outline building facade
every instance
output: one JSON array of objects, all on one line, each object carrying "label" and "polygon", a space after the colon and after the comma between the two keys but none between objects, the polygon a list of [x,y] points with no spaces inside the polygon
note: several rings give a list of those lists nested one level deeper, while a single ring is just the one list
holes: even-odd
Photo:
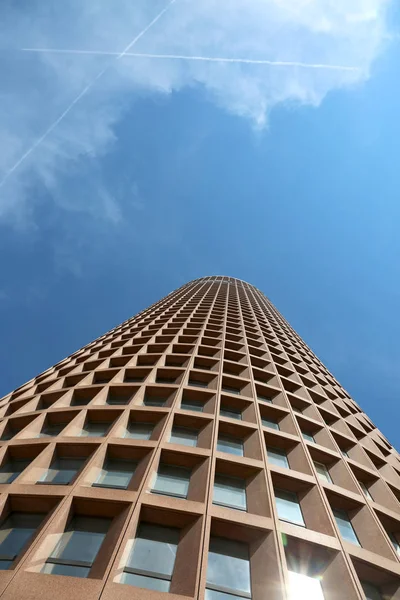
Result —
[{"label": "building facade", "polygon": [[28,599],[33,600],[185,600],[385,600],[400,599],[400,459],[396,451],[261,292],[245,282],[227,277],[207,277],[188,283],[3,398],[0,404],[0,600]]}]

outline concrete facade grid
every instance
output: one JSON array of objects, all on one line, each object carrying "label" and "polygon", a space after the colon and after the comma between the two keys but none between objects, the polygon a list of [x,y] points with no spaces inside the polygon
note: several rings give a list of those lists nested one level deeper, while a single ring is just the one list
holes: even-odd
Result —
[{"label": "concrete facade grid", "polygon": [[[288,600],[289,570],[319,578],[325,600],[365,599],[363,584],[371,584],[383,600],[400,600],[400,459],[398,453],[262,293],[250,284],[233,278],[215,276],[191,281],[140,313],[111,330],[0,400],[0,471],[10,464],[25,465],[11,483],[0,483],[0,524],[12,513],[29,513],[46,515],[33,536],[6,570],[0,570],[0,599],[117,600],[205,599],[210,535],[246,544],[250,550],[251,600]],[[120,583],[140,522],[178,528],[181,532],[168,594]],[[109,519],[110,527],[86,578],[44,574],[42,569],[73,516]],[[214,476],[236,477],[245,483],[247,510],[240,510],[213,503]],[[154,492],[156,477],[160,464],[190,470],[187,498]],[[97,486],[104,465],[109,458],[137,465],[126,489]],[[81,460],[81,468],[69,484],[55,485],[42,480],[55,459]],[[297,495],[304,526],[278,518],[275,496],[282,492]],[[346,513],[359,543],[352,543],[342,537],[335,515]],[[177,440],[183,431],[196,431],[197,446],[170,442],[171,431]],[[149,426],[149,440],[124,437],[128,428]],[[243,456],[218,450],[218,440],[236,442],[243,450]],[[182,403],[202,405],[202,412],[182,407]],[[91,428],[99,435],[81,435]],[[281,455],[287,463],[278,464]]]}]

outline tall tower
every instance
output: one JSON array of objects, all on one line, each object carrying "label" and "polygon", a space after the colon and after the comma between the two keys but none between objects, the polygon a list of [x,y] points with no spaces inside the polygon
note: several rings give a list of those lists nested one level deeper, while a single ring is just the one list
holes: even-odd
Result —
[{"label": "tall tower", "polygon": [[191,600],[400,600],[400,459],[396,451],[260,291],[245,282],[227,277],[207,277],[188,283],[3,398],[0,404],[0,600]]}]

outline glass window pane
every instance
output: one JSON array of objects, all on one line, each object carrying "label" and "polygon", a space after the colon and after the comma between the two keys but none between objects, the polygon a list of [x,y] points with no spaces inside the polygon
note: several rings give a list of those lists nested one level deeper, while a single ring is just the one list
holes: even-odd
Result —
[{"label": "glass window pane", "polygon": [[177,466],[164,464],[160,464],[158,469],[157,476],[154,487],[152,491],[154,492],[186,498],[188,492],[190,477],[190,470]]},{"label": "glass window pane", "polygon": [[197,440],[198,432],[192,429],[179,427],[173,427],[170,438],[170,443],[174,443],[179,444],[190,446],[197,446]]},{"label": "glass window pane", "polygon": [[94,486],[126,489],[130,482],[137,465],[137,463],[133,461],[128,461],[113,459],[107,459],[102,469],[98,478],[94,484]]},{"label": "glass window pane", "polygon": [[275,492],[275,496],[278,515],[279,519],[286,521],[291,522],[295,524],[305,526],[302,514],[297,495],[296,493],[277,489]]},{"label": "glass window pane", "polygon": [[24,469],[30,464],[30,460],[13,460],[3,465],[0,469],[0,483],[5,484],[10,483],[15,480]]},{"label": "glass window pane", "polygon": [[38,481],[39,483],[56,484],[62,484],[66,485],[70,483],[82,466],[86,459],[57,458],[52,463],[49,469],[45,471]]},{"label": "glass window pane", "polygon": [[250,577],[250,568],[248,548],[246,544],[233,541],[221,538],[213,537],[210,540],[207,570],[207,584],[214,586],[223,588],[227,591],[230,590],[250,594],[251,590]]},{"label": "glass window pane", "polygon": [[223,452],[229,453],[240,456],[243,456],[243,443],[241,439],[229,437],[230,436],[219,435],[217,445],[217,450]]},{"label": "glass window pane", "polygon": [[0,526],[0,556],[9,558],[12,561],[20,552],[24,546],[32,536],[42,521],[45,515],[41,514],[17,513],[12,513]]},{"label": "glass window pane", "polygon": [[40,437],[53,437],[59,435],[65,427],[66,427],[67,423],[57,423],[53,424],[48,424],[43,427],[40,434]]},{"label": "glass window pane", "polygon": [[190,400],[182,400],[181,405],[181,409],[186,410],[190,410],[198,412],[203,412],[204,408],[204,404],[200,402]]},{"label": "glass window pane", "polygon": [[367,582],[361,582],[362,587],[366,598],[366,600],[383,600],[383,598],[378,588],[371,584]]},{"label": "glass window pane", "polygon": [[307,599],[312,600],[324,600],[324,597],[320,581],[316,578],[311,577],[297,572],[290,571],[288,572],[289,578],[289,591],[288,600],[303,600]]},{"label": "glass window pane", "polygon": [[130,398],[126,396],[119,396],[116,394],[108,394],[107,401],[106,403],[109,405],[125,405],[129,403]]},{"label": "glass window pane", "polygon": [[231,594],[214,590],[208,589],[206,589],[205,596],[205,600],[237,600],[241,597],[236,594]]},{"label": "glass window pane", "polygon": [[86,422],[82,430],[80,435],[83,437],[102,437],[106,434],[110,427],[110,423],[92,422]]},{"label": "glass window pane", "polygon": [[282,467],[289,468],[289,465],[286,454],[284,451],[277,448],[267,447],[268,461],[271,464]]},{"label": "glass window pane", "polygon": [[171,577],[172,576],[180,533],[179,529],[143,523],[139,527],[137,535],[128,561],[127,566],[133,569]]},{"label": "glass window pane", "polygon": [[391,532],[388,533],[388,534],[391,541],[397,554],[400,555],[400,545],[395,535]]},{"label": "glass window pane", "polygon": [[160,407],[165,406],[166,402],[166,398],[150,397],[145,397],[143,403],[145,406],[156,407]]},{"label": "glass window pane", "polygon": [[235,419],[240,420],[242,419],[242,415],[240,411],[238,411],[224,407],[221,407],[220,412],[221,416]]},{"label": "glass window pane", "polygon": [[348,541],[357,545],[360,546],[360,544],[351,523],[347,514],[344,510],[337,509],[333,509],[333,513],[340,532],[343,538]]},{"label": "glass window pane", "polygon": [[262,395],[257,395],[257,399],[260,401],[268,403],[272,403],[272,399],[269,397]]},{"label": "glass window pane", "polygon": [[262,418],[262,422],[263,426],[268,427],[272,429],[279,430],[280,428],[278,423],[269,419]]},{"label": "glass window pane", "polygon": [[302,435],[304,439],[310,442],[315,443],[314,437],[312,435],[305,432],[302,432]]},{"label": "glass window pane", "polygon": [[246,497],[245,480],[218,474],[216,474],[214,483],[213,498],[213,503],[245,510],[247,509]]},{"label": "glass window pane", "polygon": [[140,423],[132,422],[129,423],[124,437],[127,438],[149,440],[152,434],[154,428],[153,424],[147,423]]},{"label": "glass window pane", "polygon": [[126,584],[132,585],[136,587],[144,588],[162,592],[168,592],[170,587],[170,581],[153,577],[140,575],[133,573],[123,572],[121,578],[120,582]]},{"label": "glass window pane", "polygon": [[317,474],[320,479],[329,483],[332,483],[332,480],[330,476],[329,472],[326,466],[322,463],[320,463],[316,461],[314,461],[315,469],[316,467]]},{"label": "glass window pane", "polygon": [[59,558],[64,560],[73,562],[78,560],[92,564],[102,544],[112,519],[89,517],[85,517],[75,516],[71,521],[66,531],[64,532],[51,553],[50,557],[55,559]]},{"label": "glass window pane", "polygon": [[79,577],[84,578],[88,577],[90,571],[90,567],[83,567],[79,566],[62,564],[52,563],[48,562],[44,564],[41,572],[47,574],[51,574],[69,576]]},{"label": "glass window pane", "polygon": [[365,496],[369,499],[373,501],[373,499],[368,489],[365,484],[361,481],[359,481],[359,484]]}]

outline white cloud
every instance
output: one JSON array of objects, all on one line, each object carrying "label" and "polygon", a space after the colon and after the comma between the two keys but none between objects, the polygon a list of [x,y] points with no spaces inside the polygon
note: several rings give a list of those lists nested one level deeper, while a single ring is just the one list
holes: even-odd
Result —
[{"label": "white cloud", "polygon": [[19,10],[7,3],[0,8],[0,47],[9,49],[0,60],[0,66],[5,74],[0,95],[0,180],[97,74],[110,63],[109,69],[61,122],[7,180],[0,190],[0,218],[11,216],[23,224],[34,207],[31,199],[33,186],[42,186],[62,208],[101,215],[115,223],[120,219],[118,200],[100,183],[84,183],[90,187],[90,195],[72,197],[63,193],[65,177],[76,172],[81,183],[80,161],[86,157],[99,158],[116,142],[114,128],[134,100],[144,94],[165,94],[193,85],[203,86],[211,100],[229,112],[247,118],[253,126],[264,128],[272,108],[283,103],[297,103],[318,106],[330,91],[361,83],[368,78],[371,66],[388,37],[388,0],[205,0],[178,0],[133,48],[135,52],[161,54],[233,57],[349,66],[356,67],[354,71],[190,61],[126,57],[117,61],[112,57],[84,55],[32,54],[18,52],[22,47],[45,47],[113,51],[120,52],[166,5],[165,0],[148,1],[114,0],[108,3],[91,0],[57,3],[52,11],[38,0],[34,0]]}]

